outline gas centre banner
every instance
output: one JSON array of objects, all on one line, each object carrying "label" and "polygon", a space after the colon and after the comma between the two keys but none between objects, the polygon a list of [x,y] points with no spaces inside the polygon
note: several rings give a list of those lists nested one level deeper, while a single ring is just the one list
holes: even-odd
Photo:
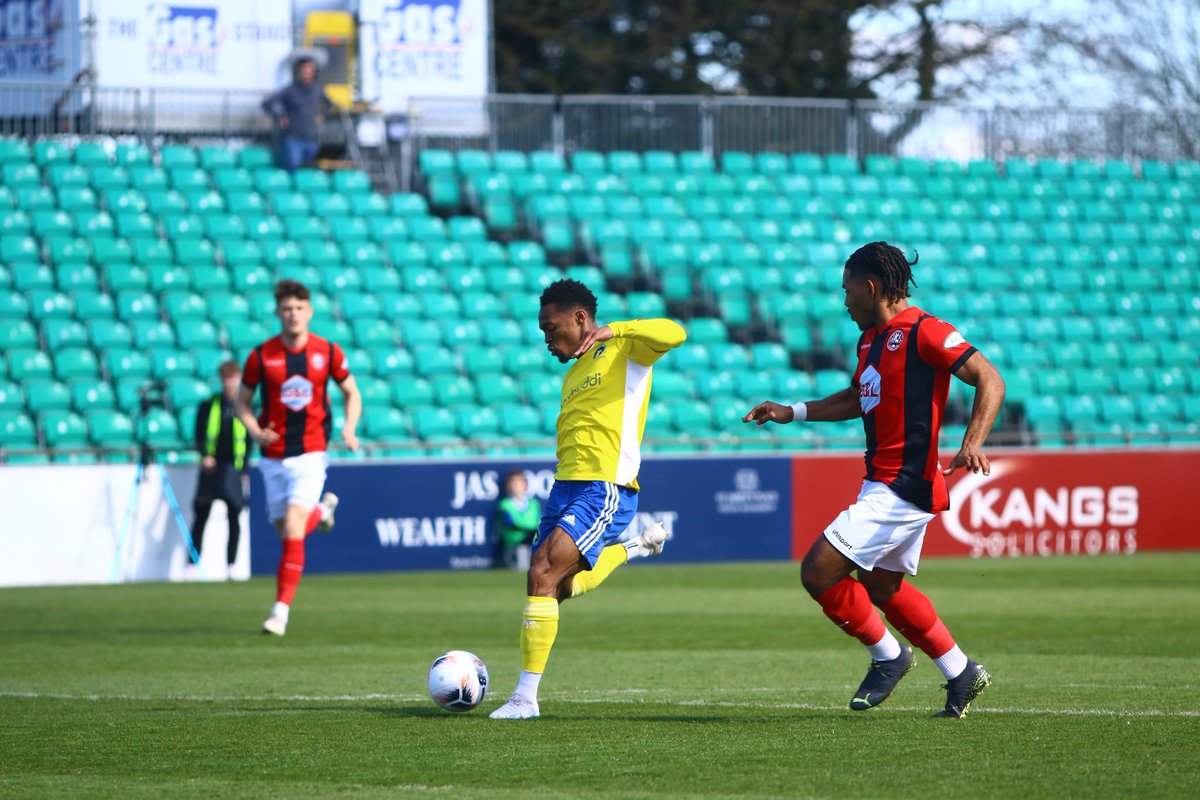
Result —
[{"label": "gas centre banner", "polygon": [[[1128,555],[1143,551],[1200,549],[1200,534],[1183,511],[1193,490],[1193,478],[1200,470],[1200,450],[1166,449],[1053,452],[1039,451],[990,451],[991,475],[957,471],[947,479],[951,508],[937,516],[928,528],[923,547],[924,556],[967,556],[985,558]],[[801,558],[812,541],[855,498],[865,472],[861,456],[798,458],[793,460],[793,558]],[[953,454],[942,453],[943,465]]]},{"label": "gas centre banner", "polygon": [[[359,48],[362,61],[362,96],[388,113],[405,113],[411,97],[463,99],[478,116],[489,90],[490,20],[488,0],[363,0],[359,7],[360,31]],[[477,118],[469,124],[478,125]]]},{"label": "gas centre banner", "polygon": [[42,85],[63,87],[69,84],[79,70],[79,49],[80,37],[78,0],[5,0],[0,6],[0,84]]},{"label": "gas centre banner", "polygon": [[98,85],[102,87],[272,91],[278,84],[278,69],[292,48],[292,0],[89,0],[96,18],[95,65]]},{"label": "gas centre banner", "polygon": [[[493,515],[505,476],[514,469],[524,471],[532,494],[544,502],[552,486],[554,465],[548,462],[482,462],[333,465],[329,469],[326,487],[340,496],[335,529],[327,536],[308,536],[305,569],[314,572],[342,572],[487,568],[493,564]],[[790,556],[790,462],[787,458],[664,460],[644,461],[639,479],[642,488],[638,511],[625,536],[637,535],[643,527],[659,520],[671,536],[668,546],[656,563],[743,560],[787,560]],[[252,573],[272,574],[277,567],[281,547],[266,518],[261,479],[256,473],[251,488]]]}]

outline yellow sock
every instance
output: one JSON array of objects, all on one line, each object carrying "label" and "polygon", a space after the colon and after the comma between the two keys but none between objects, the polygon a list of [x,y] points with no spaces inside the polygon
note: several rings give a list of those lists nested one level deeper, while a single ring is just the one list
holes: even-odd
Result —
[{"label": "yellow sock", "polygon": [[578,573],[573,577],[571,597],[576,597],[594,589],[601,583],[616,569],[628,561],[628,550],[621,544],[614,544],[603,549],[592,570]]},{"label": "yellow sock", "polygon": [[543,673],[558,630],[559,611],[557,599],[550,597],[528,596],[523,616],[520,643],[522,659],[522,669],[528,672]]}]

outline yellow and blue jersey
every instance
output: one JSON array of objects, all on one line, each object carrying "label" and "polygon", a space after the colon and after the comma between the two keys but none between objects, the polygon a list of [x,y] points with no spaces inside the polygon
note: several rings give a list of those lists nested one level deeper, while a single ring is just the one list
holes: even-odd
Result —
[{"label": "yellow and blue jersey", "polygon": [[564,377],[561,408],[557,423],[558,440],[556,481],[603,481],[638,490],[637,478],[641,461],[640,447],[649,401],[654,363],[666,353],[684,342],[687,334],[680,325],[666,318],[608,323],[614,337],[606,342],[599,342],[575,361]]}]

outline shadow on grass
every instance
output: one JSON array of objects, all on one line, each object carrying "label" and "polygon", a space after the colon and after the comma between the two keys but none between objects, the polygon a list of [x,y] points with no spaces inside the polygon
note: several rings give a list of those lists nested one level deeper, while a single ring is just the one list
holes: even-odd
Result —
[{"label": "shadow on grass", "polygon": [[[754,722],[778,722],[781,716],[772,714],[749,718],[742,715],[721,713],[713,714],[698,713],[694,714],[650,712],[644,713],[630,713],[624,709],[619,715],[561,711],[556,710],[530,721],[515,721],[520,724],[587,723],[616,720],[630,722],[665,723],[720,724]],[[357,710],[394,717],[427,718],[438,718],[454,721],[464,719],[486,719],[491,709],[476,709],[470,712],[454,713],[433,706],[412,704],[392,706],[367,706]],[[789,721],[808,720],[829,720],[830,713],[789,711],[785,716]]]},{"label": "shadow on grass", "polygon": [[460,719],[466,717],[482,715],[483,711],[479,710],[472,712],[457,713],[444,710],[435,706],[431,704],[418,704],[383,706],[369,706],[361,708],[363,712],[399,717],[428,718]]}]

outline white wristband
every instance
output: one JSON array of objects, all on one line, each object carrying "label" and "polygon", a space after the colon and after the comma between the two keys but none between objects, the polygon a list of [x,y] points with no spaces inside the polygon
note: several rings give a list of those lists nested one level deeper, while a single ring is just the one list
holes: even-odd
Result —
[{"label": "white wristband", "polygon": [[803,402],[798,402],[791,405],[794,415],[793,422],[801,422],[807,420],[807,404]]}]

